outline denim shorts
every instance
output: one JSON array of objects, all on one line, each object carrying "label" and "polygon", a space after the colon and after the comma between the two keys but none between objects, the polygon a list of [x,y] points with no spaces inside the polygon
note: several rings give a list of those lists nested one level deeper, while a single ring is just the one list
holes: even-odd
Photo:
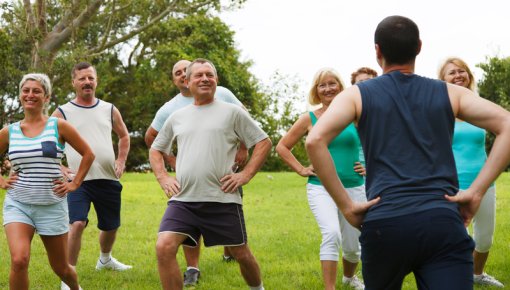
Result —
[{"label": "denim shorts", "polygon": [[77,221],[84,221],[88,223],[88,214],[93,203],[98,221],[97,227],[103,231],[107,231],[114,230],[120,227],[121,196],[122,186],[120,182],[116,180],[97,179],[93,180],[84,181],[76,191],[70,192],[67,196],[67,200],[69,207],[69,216],[71,224]]},{"label": "denim shorts", "polygon": [[6,195],[5,197],[3,209],[3,223],[4,227],[10,223],[23,223],[33,226],[39,235],[48,236],[53,236],[65,234],[69,231],[69,222],[67,201],[65,199],[58,203],[47,205],[35,205],[18,202]]}]

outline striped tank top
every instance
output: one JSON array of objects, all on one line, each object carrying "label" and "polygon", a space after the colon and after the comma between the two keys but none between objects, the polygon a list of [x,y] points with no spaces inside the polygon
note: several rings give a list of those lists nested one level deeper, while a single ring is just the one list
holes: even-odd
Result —
[{"label": "striped tank top", "polygon": [[63,200],[65,197],[59,197],[53,193],[53,181],[62,177],[60,169],[61,160],[63,155],[64,145],[59,143],[58,136],[58,119],[54,117],[50,117],[47,121],[46,125],[43,130],[38,136],[31,138],[24,136],[20,126],[20,122],[9,125],[9,146],[8,153],[9,159],[12,165],[12,170],[18,174],[18,179],[7,192],[10,198],[22,203],[40,205],[47,205],[57,203]]}]

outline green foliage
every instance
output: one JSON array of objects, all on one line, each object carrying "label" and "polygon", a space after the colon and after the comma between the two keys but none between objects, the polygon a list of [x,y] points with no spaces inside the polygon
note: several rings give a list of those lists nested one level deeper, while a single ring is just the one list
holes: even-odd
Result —
[{"label": "green foliage", "polygon": [[507,109],[510,109],[510,57],[506,58],[491,57],[487,59],[487,63],[483,63],[476,65],[484,71],[484,77],[478,82],[478,86],[480,95],[489,100],[498,104]]},{"label": "green foliage", "polygon": [[[508,110],[510,109],[510,57],[505,58],[491,57],[492,58],[487,58],[486,63],[477,64],[484,72],[483,78],[478,83],[479,94],[483,97],[499,105]],[[494,141],[494,135],[489,132],[486,144],[487,151],[490,152],[490,149]]]},{"label": "green foliage", "polygon": [[[298,116],[295,104],[300,102],[295,81],[285,76],[277,76],[269,87],[262,87],[249,71],[251,61],[240,61],[240,52],[235,46],[233,31],[213,13],[221,8],[219,0],[157,0],[76,1],[59,0],[55,1],[37,1],[28,8],[20,1],[9,1],[2,3],[0,22],[0,63],[6,72],[0,76],[0,102],[4,109],[1,113],[2,124],[18,121],[22,116],[17,99],[19,81],[24,73],[36,71],[45,73],[50,76],[54,88],[49,110],[50,115],[59,104],[63,104],[74,97],[70,73],[72,66],[79,61],[89,61],[96,67],[99,83],[96,96],[115,105],[123,116],[131,136],[131,149],[127,163],[127,170],[132,170],[148,163],[147,149],[142,139],[157,110],[179,92],[170,79],[172,67],[180,59],[208,58],[215,64],[219,77],[219,84],[230,89],[268,133],[275,144]],[[281,170],[285,168],[281,160],[273,152],[264,168],[268,170]],[[302,142],[296,146],[295,153],[303,160],[307,160]],[[220,3],[235,9],[245,0],[230,0]],[[84,12],[91,10],[87,17],[80,17]],[[38,12],[41,4],[45,3],[44,9]],[[66,28],[71,34],[65,36]]]},{"label": "green foliage", "polygon": [[[264,93],[261,100],[262,106],[266,108],[264,111],[265,117],[258,119],[265,132],[267,132],[274,145],[272,150],[263,168],[268,171],[279,171],[288,170],[287,166],[280,158],[274,149],[280,139],[298,118],[301,113],[305,110],[299,106],[302,104],[303,94],[299,90],[299,82],[301,81],[294,77],[283,75],[276,71],[270,80],[270,84],[263,89]],[[302,164],[309,164],[308,158],[304,144],[304,138],[294,146],[292,152]]]}]

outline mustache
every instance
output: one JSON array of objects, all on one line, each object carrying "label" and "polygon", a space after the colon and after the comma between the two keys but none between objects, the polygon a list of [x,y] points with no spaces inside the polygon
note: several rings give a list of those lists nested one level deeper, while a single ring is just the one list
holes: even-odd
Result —
[{"label": "mustache", "polygon": [[93,87],[92,86],[87,84],[88,85],[84,85],[83,88],[84,89],[93,89]]}]

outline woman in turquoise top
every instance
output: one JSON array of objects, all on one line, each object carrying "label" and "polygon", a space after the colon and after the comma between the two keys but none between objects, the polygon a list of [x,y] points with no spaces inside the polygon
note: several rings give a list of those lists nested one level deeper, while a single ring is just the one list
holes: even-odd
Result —
[{"label": "woman in turquoise top", "polygon": [[[485,138],[486,132],[482,129],[457,119],[455,123],[453,142],[453,149],[457,170],[460,190],[465,190],[469,188],[480,171],[486,160],[487,156],[485,149]],[[473,254],[474,268],[474,281],[477,284],[488,285],[503,287],[503,284],[495,278],[489,275],[484,272],[485,265],[492,245],[495,227],[495,202],[496,198],[495,187],[493,184],[485,194],[478,210],[476,214],[473,218],[473,230],[475,245],[475,249]],[[458,58],[449,58],[444,62],[439,71],[439,78],[444,81],[474,90],[475,84],[473,75],[466,63],[462,60]]]},{"label": "woman in turquoise top", "polygon": [[[9,289],[29,289],[29,279],[28,270],[29,266],[31,242],[35,233],[39,234],[44,245],[50,265],[54,272],[73,290],[80,289],[76,270],[68,263],[68,235],[69,221],[66,194],[77,189],[85,177],[94,159],[94,154],[86,142],[81,138],[76,129],[64,120],[46,116],[44,109],[51,97],[51,82],[45,74],[26,74],[20,83],[19,100],[24,112],[24,119],[0,130],[0,155],[8,149],[13,172],[6,180],[0,176],[0,188],[8,190],[4,200],[3,213],[3,223],[11,257],[11,268],[9,278]],[[76,175],[72,181],[63,180],[59,167],[66,142],[78,151],[83,157]]]},{"label": "woman in turquoise top", "polygon": [[[302,115],[281,139],[275,149],[283,160],[298,174],[308,178],[307,193],[310,206],[319,226],[322,236],[322,241],[320,249],[320,257],[325,289],[335,289],[339,251],[341,245],[343,252],[342,262],[343,266],[343,277],[342,282],[356,289],[364,289],[364,285],[355,274],[356,268],[360,258],[359,231],[351,226],[342,215],[316,175],[312,166],[303,166],[291,152],[292,148],[309,132],[337,94],[341,92],[344,88],[338,73],[331,69],[321,69],[315,75],[309,98],[310,104],[315,105],[321,104],[321,108]],[[355,126],[351,124],[331,142],[328,148],[334,161],[337,174],[354,201],[366,201],[366,197],[363,177],[364,170],[359,161],[359,139]]]}]

